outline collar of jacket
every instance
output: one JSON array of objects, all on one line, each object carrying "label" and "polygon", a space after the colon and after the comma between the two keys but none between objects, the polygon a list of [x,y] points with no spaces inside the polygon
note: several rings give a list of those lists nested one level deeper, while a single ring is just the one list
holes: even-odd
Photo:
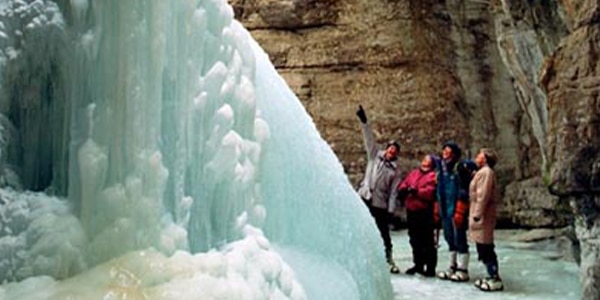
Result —
[{"label": "collar of jacket", "polygon": [[379,159],[384,162],[385,165],[391,165],[389,166],[395,169],[397,167],[396,160],[387,160],[385,157],[385,152],[383,151],[381,151],[379,155]]},{"label": "collar of jacket", "polygon": [[421,174],[426,174],[434,171],[436,169],[432,168],[427,169],[429,170],[424,170],[420,167],[418,168]]}]

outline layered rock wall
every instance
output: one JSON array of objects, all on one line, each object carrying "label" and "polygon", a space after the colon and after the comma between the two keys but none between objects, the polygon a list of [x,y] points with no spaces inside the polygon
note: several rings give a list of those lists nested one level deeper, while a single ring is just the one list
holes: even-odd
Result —
[{"label": "layered rock wall", "polygon": [[[470,131],[467,121],[468,113],[459,77],[454,72],[453,54],[448,15],[437,1],[376,1],[358,0],[326,2],[328,7],[316,1],[278,1],[294,9],[280,11],[284,20],[300,19],[302,26],[292,30],[293,24],[275,24],[264,16],[270,1],[247,1],[239,6],[240,18],[268,53],[278,69],[303,102],[324,137],[340,157],[352,182],[356,183],[365,164],[363,144],[355,111],[359,104],[364,105],[379,142],[383,143],[390,139],[399,139],[403,146],[403,156],[411,158],[436,150],[440,142],[452,137],[465,144]],[[320,19],[310,19],[310,11],[329,9],[335,12]],[[407,159],[404,163],[413,167],[415,162]]]},{"label": "layered rock wall", "polygon": [[561,41],[557,49],[549,58],[542,73],[541,82],[548,96],[548,133],[549,181],[552,193],[570,202],[575,212],[575,225],[577,236],[581,245],[581,261],[580,274],[582,278],[582,295],[584,299],[600,299],[600,121],[600,2],[587,0],[585,1],[563,1],[566,13],[572,24],[571,33]]}]

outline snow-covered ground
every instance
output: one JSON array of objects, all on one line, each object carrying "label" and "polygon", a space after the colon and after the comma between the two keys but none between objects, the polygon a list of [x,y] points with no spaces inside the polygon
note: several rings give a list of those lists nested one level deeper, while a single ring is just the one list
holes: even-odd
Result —
[{"label": "snow-covered ground", "polygon": [[[402,272],[398,275],[392,275],[392,282],[395,299],[442,299],[446,300],[459,299],[545,299],[580,299],[578,268],[575,262],[562,259],[565,255],[563,250],[564,240],[558,239],[550,239],[534,242],[517,242],[514,236],[528,234],[524,231],[504,230],[497,231],[496,246],[500,267],[500,273],[505,285],[504,291],[498,292],[481,292],[473,284],[474,280],[481,277],[485,277],[485,270],[480,262],[478,262],[474,245],[470,246],[471,258],[469,269],[471,280],[466,283],[456,283],[433,278],[406,275],[402,273],[412,265],[412,256],[406,230],[392,232],[394,247],[394,257]],[[438,252],[438,271],[448,267],[448,256],[447,247],[442,238]]]}]

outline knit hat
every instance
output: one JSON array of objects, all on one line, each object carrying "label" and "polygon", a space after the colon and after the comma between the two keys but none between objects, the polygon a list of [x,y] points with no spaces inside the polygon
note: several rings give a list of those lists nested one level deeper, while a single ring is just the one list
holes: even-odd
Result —
[{"label": "knit hat", "polygon": [[398,152],[401,150],[401,147],[399,143],[395,140],[392,140],[388,142],[386,146],[386,149],[391,146],[395,146]]},{"label": "knit hat", "polygon": [[451,139],[443,144],[442,149],[449,147],[451,150],[452,148],[453,158],[456,159],[456,160],[460,158],[462,154],[461,148],[453,141]]}]

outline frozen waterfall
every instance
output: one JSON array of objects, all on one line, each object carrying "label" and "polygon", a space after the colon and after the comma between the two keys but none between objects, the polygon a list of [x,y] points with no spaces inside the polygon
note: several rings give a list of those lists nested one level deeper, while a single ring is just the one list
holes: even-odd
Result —
[{"label": "frozen waterfall", "polygon": [[391,299],[392,291],[377,232],[369,214],[352,189],[336,156],[318,133],[310,117],[270,63],[268,57],[233,16],[232,8],[223,0],[0,0],[0,282],[0,299]]}]

